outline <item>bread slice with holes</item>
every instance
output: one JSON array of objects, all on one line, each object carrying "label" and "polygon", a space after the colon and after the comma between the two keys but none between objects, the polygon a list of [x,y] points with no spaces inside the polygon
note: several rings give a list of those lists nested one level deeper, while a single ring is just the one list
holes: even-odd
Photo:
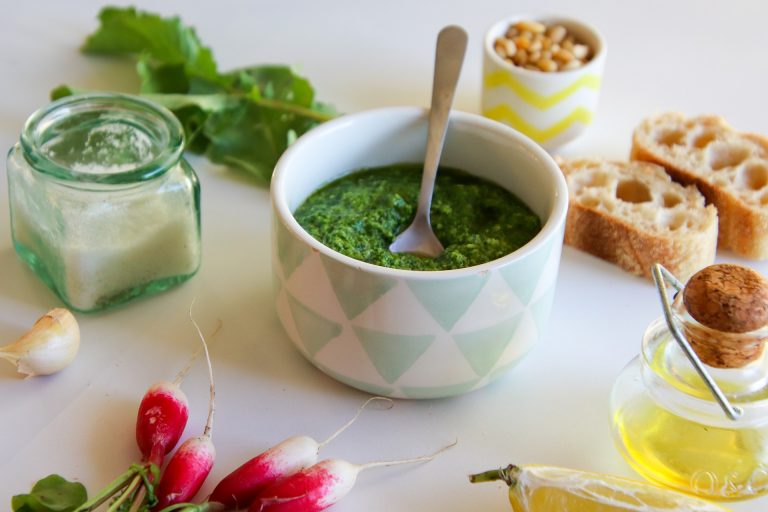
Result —
[{"label": "bread slice with holes", "polygon": [[698,270],[713,263],[717,244],[717,213],[715,207],[706,205],[704,196],[693,186],[686,187],[674,182],[662,167],[651,163],[614,161],[595,159],[574,159],[559,161],[568,185],[570,203],[566,222],[565,243],[615,264],[629,272],[650,278],[652,264],[659,262],[680,279],[685,280]]},{"label": "bread slice with holes", "polygon": [[675,181],[685,184],[695,184],[710,203],[717,207],[719,218],[719,234],[718,247],[752,259],[768,259],[768,138],[758,135],[737,132],[720,117],[706,116],[687,118],[679,113],[665,113],[644,120],[634,131],[631,154],[632,159],[653,162],[664,166]]}]

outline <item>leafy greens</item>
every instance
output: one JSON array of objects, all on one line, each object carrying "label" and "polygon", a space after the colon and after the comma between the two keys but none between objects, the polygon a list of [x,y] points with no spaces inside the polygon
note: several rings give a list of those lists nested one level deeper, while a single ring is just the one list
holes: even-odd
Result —
[{"label": "leafy greens", "polygon": [[[334,108],[315,101],[313,88],[308,80],[298,75],[289,66],[275,65],[254,66],[221,73],[218,69],[211,50],[203,45],[192,28],[184,25],[178,17],[165,18],[133,8],[105,7],[99,14],[100,26],[86,41],[82,49],[86,54],[129,55],[137,58],[137,72],[141,80],[140,95],[169,108],[182,123],[186,137],[186,150],[204,155],[211,161],[246,171],[264,182],[269,181],[275,163],[292,141],[313,127],[335,116]],[[85,91],[61,85],[50,93],[53,99]]]},{"label": "leafy greens", "polygon": [[17,512],[72,512],[85,502],[87,498],[86,489],[82,484],[68,481],[58,475],[49,475],[36,483],[29,494],[23,494],[12,496],[12,511]]}]

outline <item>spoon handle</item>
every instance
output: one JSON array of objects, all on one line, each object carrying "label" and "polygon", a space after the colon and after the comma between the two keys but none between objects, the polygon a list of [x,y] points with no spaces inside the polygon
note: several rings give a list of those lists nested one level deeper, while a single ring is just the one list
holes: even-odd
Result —
[{"label": "spoon handle", "polygon": [[447,129],[449,115],[462,65],[467,45],[468,34],[460,27],[452,25],[442,29],[438,35],[436,48],[431,107],[429,117],[427,142],[417,214],[424,216],[428,219],[436,175]]}]

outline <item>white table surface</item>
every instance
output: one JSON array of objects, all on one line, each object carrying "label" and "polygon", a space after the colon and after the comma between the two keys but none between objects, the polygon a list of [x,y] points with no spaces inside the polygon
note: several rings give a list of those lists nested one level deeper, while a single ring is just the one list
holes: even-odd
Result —
[{"label": "white table surface", "polygon": [[[207,333],[221,320],[224,328],[210,346],[217,380],[217,415],[213,432],[218,458],[203,494],[240,462],[292,434],[325,437],[352,414],[367,395],[331,380],[306,362],[284,334],[272,309],[267,189],[200,158],[190,158],[202,183],[203,264],[196,278],[169,292],[100,314],[80,315],[82,348],[72,367],[50,378],[19,379],[10,365],[0,365],[0,510],[10,509],[10,495],[27,491],[35,480],[53,472],[84,482],[92,493],[138,458],[133,435],[137,401],[155,380],[172,378],[198,345],[186,311],[196,296],[195,317]],[[318,96],[346,113],[390,104],[428,105],[435,35],[442,26],[456,22],[469,30],[470,44],[455,107],[477,113],[480,99],[481,43],[485,29],[496,19],[518,12],[547,12],[580,16],[602,29],[609,47],[600,108],[592,129],[559,152],[563,155],[627,158],[632,128],[646,115],[665,110],[721,114],[739,129],[767,133],[765,95],[768,85],[764,35],[768,6],[759,0],[712,1],[550,2],[484,0],[471,2],[326,0],[193,2],[170,0],[136,3],[165,14],[180,14],[213,50],[222,69],[258,63],[295,64],[315,85]],[[325,449],[322,455],[361,462],[424,454],[458,438],[458,445],[431,463],[412,467],[376,468],[360,474],[356,488],[334,511],[435,511],[508,510],[502,485],[469,485],[466,474],[515,462],[551,464],[637,477],[614,448],[609,429],[608,396],[615,377],[638,350],[644,327],[660,314],[654,286],[597,259],[565,247],[549,329],[541,343],[516,368],[489,387],[463,396],[435,401],[397,401],[391,411],[367,411],[353,428]],[[14,145],[26,116],[47,102],[49,89],[60,84],[133,91],[137,84],[131,64],[81,55],[77,48],[94,28],[101,2],[80,0],[67,2],[2,0],[0,35],[0,148]],[[0,178],[0,340],[10,342],[28,328],[40,314],[61,303],[14,254],[9,230],[6,176]],[[183,384],[192,406],[186,437],[201,432],[207,401],[206,372],[198,363]],[[767,511],[768,497],[732,504],[735,512]],[[768,263],[741,261],[767,274]],[[719,261],[740,261],[721,252]]]}]

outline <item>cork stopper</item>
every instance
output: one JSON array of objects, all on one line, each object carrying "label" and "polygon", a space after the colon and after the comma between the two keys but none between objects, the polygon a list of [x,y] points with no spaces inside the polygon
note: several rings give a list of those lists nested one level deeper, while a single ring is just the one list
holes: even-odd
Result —
[{"label": "cork stopper", "polygon": [[686,337],[703,363],[720,368],[739,368],[759,358],[762,353],[767,334],[763,328],[768,324],[768,281],[757,272],[749,268],[732,264],[717,264],[705,268],[695,274],[688,282],[683,291],[683,303],[687,311],[696,322],[687,322],[684,326]]}]

